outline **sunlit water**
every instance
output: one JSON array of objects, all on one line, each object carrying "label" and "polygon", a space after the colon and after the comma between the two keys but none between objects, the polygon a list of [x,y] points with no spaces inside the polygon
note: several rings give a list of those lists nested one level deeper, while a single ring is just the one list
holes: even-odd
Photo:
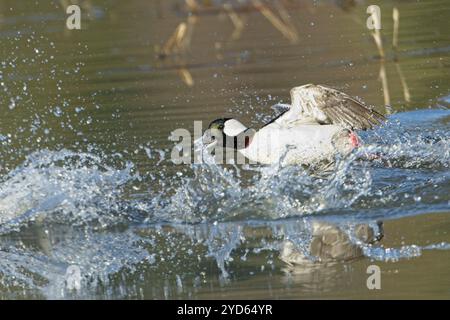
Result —
[{"label": "sunlit water", "polygon": [[[170,132],[179,127],[191,128],[193,120],[211,120],[224,114],[233,114],[256,126],[274,116],[270,105],[286,99],[290,85],[316,81],[342,86],[340,76],[327,74],[332,66],[319,67],[321,77],[279,72],[285,65],[276,59],[267,73],[280,80],[279,84],[264,82],[264,92],[258,92],[258,72],[272,56],[300,63],[285,42],[287,54],[259,53],[263,40],[258,37],[246,52],[244,42],[228,49],[218,66],[201,66],[196,78],[200,83],[190,90],[177,76],[176,68],[166,70],[151,58],[151,44],[164,42],[164,37],[153,35],[145,40],[144,32],[131,47],[127,35],[133,28],[114,16],[120,13],[131,14],[145,5],[139,2],[109,7],[99,1],[89,26],[95,36],[81,34],[69,36],[56,27],[65,20],[55,3],[36,16],[49,24],[43,33],[33,27],[33,8],[15,7],[10,16],[1,20],[5,27],[0,34],[7,44],[2,50],[0,146],[0,298],[108,298],[315,297],[364,297],[369,294],[365,284],[365,267],[370,264],[380,264],[387,279],[385,297],[408,296],[405,277],[397,284],[392,275],[416,267],[416,276],[434,264],[441,267],[440,271],[423,276],[431,289],[430,297],[448,297],[448,286],[435,284],[449,279],[450,133],[448,58],[442,61],[441,52],[448,55],[448,42],[442,42],[435,51],[418,53],[421,71],[432,61],[440,60],[445,70],[430,74],[432,85],[426,94],[419,77],[411,77],[414,101],[405,106],[401,99],[400,81],[394,85],[394,113],[381,128],[361,134],[364,145],[345,158],[337,158],[333,172],[321,174],[296,166],[216,165],[212,163],[174,165],[171,160]],[[289,267],[278,258],[287,239],[307,256],[312,234],[311,224],[318,221],[336,224],[364,253],[351,261],[324,265],[319,262],[306,266]],[[353,56],[358,66],[357,72],[349,71],[341,76],[380,106],[382,97],[377,78],[379,60],[364,62]],[[379,221],[385,222],[384,239],[372,245],[360,243],[352,235],[354,226],[362,223],[374,226]],[[263,62],[237,71],[243,82],[226,70],[238,51],[238,65],[251,52],[254,60]],[[347,16],[330,4],[324,4],[317,13],[305,16],[317,21],[334,13],[346,23]],[[108,40],[108,24],[121,31],[116,41]],[[405,51],[405,66],[411,66],[412,51]],[[28,10],[28,19],[20,18],[15,10]],[[74,281],[70,271],[75,267],[81,276]],[[415,48],[415,39],[411,35],[405,43]],[[313,62],[314,54],[304,49],[303,53]],[[146,20],[140,15],[135,24],[142,26]],[[176,25],[176,18],[158,21],[167,26],[170,20]],[[326,48],[316,34],[317,48]],[[338,65],[342,63],[337,52],[332,58]],[[359,78],[364,69],[369,79]],[[225,78],[210,85],[208,80]],[[212,107],[212,115],[203,111]]]}]

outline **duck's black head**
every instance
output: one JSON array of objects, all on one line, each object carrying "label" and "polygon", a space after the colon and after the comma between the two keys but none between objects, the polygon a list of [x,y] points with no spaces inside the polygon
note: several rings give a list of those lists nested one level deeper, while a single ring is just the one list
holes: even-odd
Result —
[{"label": "duck's black head", "polygon": [[203,144],[209,147],[214,147],[218,144],[223,147],[227,147],[237,149],[241,149],[247,147],[254,133],[252,129],[248,129],[247,127],[237,120],[232,118],[220,118],[215,120],[210,123],[208,128],[205,132],[203,136]]},{"label": "duck's black head", "polygon": [[229,121],[230,120],[234,120],[231,118],[221,118],[214,120],[209,124],[208,129],[215,129],[219,130],[223,132],[223,131],[225,127],[225,123]]}]

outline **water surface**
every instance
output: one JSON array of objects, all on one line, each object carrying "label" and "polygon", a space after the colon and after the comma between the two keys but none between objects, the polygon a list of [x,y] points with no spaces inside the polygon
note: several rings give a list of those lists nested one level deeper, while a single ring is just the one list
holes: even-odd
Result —
[{"label": "water surface", "polygon": [[[188,298],[449,298],[450,227],[450,138],[449,5],[445,0],[392,2],[376,1],[382,11],[383,60],[365,23],[368,3],[361,1],[346,7],[331,1],[286,1],[291,23],[286,36],[249,3],[230,2],[235,10],[223,9],[222,2],[201,9],[190,21],[183,1],[83,1],[82,31],[65,29],[66,14],[60,1],[33,3],[2,0],[0,6],[0,298],[132,298],[159,299]],[[194,121],[202,121],[205,128],[211,120],[230,115],[255,128],[275,116],[270,106],[279,102],[289,102],[289,89],[305,83],[322,83],[361,98],[389,116],[389,122],[372,132],[361,133],[365,146],[346,159],[338,159],[335,173],[321,178],[297,167],[174,165],[169,159],[174,144],[168,137],[177,127],[192,130]],[[285,239],[293,242],[302,250],[308,250],[312,221],[332,222],[347,233],[357,224],[384,221],[384,237],[379,244],[363,246],[364,256],[350,261],[306,267],[289,267],[278,258]],[[190,47],[164,55],[159,52],[178,25],[185,21],[192,32]],[[375,263],[382,271],[382,290],[368,290],[366,268]],[[400,12],[398,49],[392,48],[394,5]],[[79,290],[70,288],[72,268],[80,271]],[[269,1],[271,12],[280,18],[284,11]],[[243,30],[236,30],[231,19],[236,15],[243,23]],[[363,157],[368,152],[382,156],[370,162]]]}]

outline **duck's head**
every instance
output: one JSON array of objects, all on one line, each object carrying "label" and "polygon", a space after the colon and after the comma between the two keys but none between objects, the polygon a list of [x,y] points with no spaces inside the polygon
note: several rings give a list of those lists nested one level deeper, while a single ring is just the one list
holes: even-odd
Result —
[{"label": "duck's head", "polygon": [[217,147],[217,145],[224,147],[233,148],[237,150],[246,148],[249,145],[254,134],[254,130],[248,128],[239,121],[235,119],[231,118],[220,118],[215,120],[210,123],[208,128],[203,135],[203,143],[208,149],[211,148]]}]

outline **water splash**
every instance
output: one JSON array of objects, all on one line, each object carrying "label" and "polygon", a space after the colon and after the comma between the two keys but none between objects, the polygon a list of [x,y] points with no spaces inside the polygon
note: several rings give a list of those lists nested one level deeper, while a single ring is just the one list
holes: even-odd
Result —
[{"label": "water splash", "polygon": [[[0,233],[19,228],[23,224],[38,220],[42,222],[48,217],[52,222],[68,223],[75,225],[95,222],[103,227],[115,224],[115,220],[120,219],[121,204],[118,200],[123,190],[123,186],[133,178],[131,172],[133,165],[127,162],[121,170],[106,165],[101,157],[92,154],[73,152],[67,150],[55,151],[44,150],[30,154],[22,165],[13,170],[1,179],[0,190]],[[110,212],[117,212],[116,216],[104,214],[105,211]]]},{"label": "water splash", "polygon": [[[147,174],[139,173],[133,163],[121,154],[106,155],[100,152],[79,152],[63,149],[59,151],[42,150],[29,154],[23,162],[0,178],[0,287],[20,287],[27,291],[34,290],[47,297],[96,296],[120,297],[131,293],[138,296],[140,288],[122,287],[116,277],[126,276],[131,278],[149,275],[153,281],[163,281],[163,296],[188,293],[190,278],[195,286],[200,286],[213,261],[222,280],[231,281],[237,260],[247,261],[249,254],[266,257],[261,268],[274,268],[283,242],[289,240],[307,257],[311,240],[311,221],[317,217],[337,223],[345,230],[357,221],[365,223],[433,210],[438,212],[449,210],[449,137],[445,118],[449,112],[438,111],[440,115],[425,123],[417,122],[416,118],[427,118],[423,115],[395,116],[387,126],[363,135],[365,145],[347,158],[337,158],[333,170],[325,174],[317,174],[305,168],[277,164],[270,166],[217,166],[206,156],[204,163],[181,167],[174,166],[165,156],[166,151],[155,148],[143,148],[150,160],[160,164]],[[423,250],[448,250],[450,246],[445,242],[426,246],[405,245],[399,248],[361,245],[365,256],[375,260],[394,261],[420,256]],[[70,265],[77,265],[82,273],[81,292],[67,291],[65,272]],[[41,230],[31,237],[36,242],[23,246],[32,230]],[[65,236],[52,234],[58,230],[65,230]],[[153,186],[146,192],[136,190],[144,190],[147,184]]]}]

